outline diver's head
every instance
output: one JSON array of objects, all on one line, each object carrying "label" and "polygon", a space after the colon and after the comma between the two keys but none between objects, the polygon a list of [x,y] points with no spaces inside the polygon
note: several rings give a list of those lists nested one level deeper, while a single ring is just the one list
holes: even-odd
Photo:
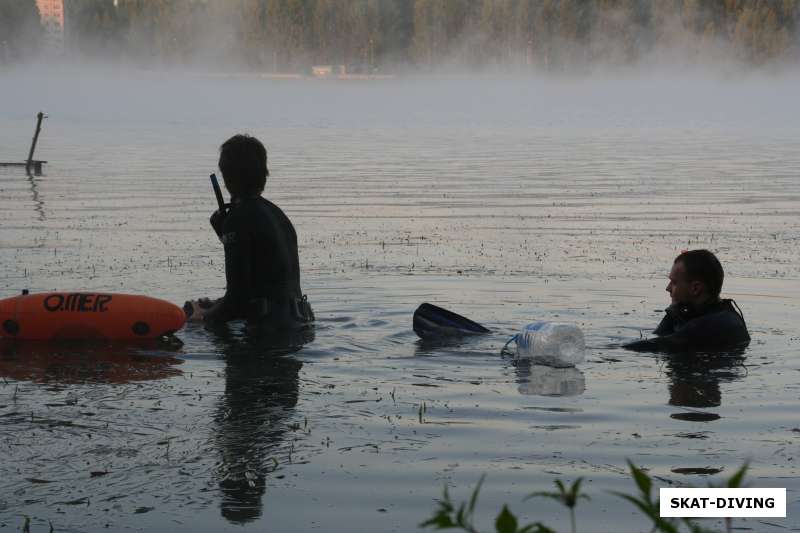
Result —
[{"label": "diver's head", "polygon": [[682,252],[674,261],[669,276],[669,283],[665,289],[670,293],[673,304],[696,305],[717,301],[722,287],[724,276],[723,269],[719,261],[713,253],[707,250],[700,249]]},{"label": "diver's head", "polygon": [[232,197],[242,197],[258,195],[262,193],[265,187],[266,179],[269,174],[267,166],[267,152],[263,144],[257,138],[244,134],[236,134],[221,145],[218,165],[223,177],[225,185]]}]

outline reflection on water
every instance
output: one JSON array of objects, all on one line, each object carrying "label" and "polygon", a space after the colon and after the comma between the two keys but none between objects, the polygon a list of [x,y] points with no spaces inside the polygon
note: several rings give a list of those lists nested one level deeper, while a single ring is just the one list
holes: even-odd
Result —
[{"label": "reflection on water", "polygon": [[50,382],[67,384],[88,382],[118,384],[169,378],[181,375],[181,371],[177,366],[183,362],[175,357],[161,345],[157,350],[154,346],[140,345],[107,345],[72,343],[16,342],[5,342],[0,339],[0,377],[17,380],[44,383]]},{"label": "reflection on water", "polygon": [[228,323],[203,325],[203,329],[211,336],[211,342],[227,357],[264,356],[291,353],[314,341],[315,337],[315,325],[294,329],[275,329],[267,327],[248,327],[244,321],[236,320]]},{"label": "reflection on water", "polygon": [[45,220],[44,201],[40,197],[38,186],[36,178],[32,173],[28,172],[27,175],[34,204],[34,209],[37,214],[37,219],[41,222]]},{"label": "reflection on water", "polygon": [[584,374],[577,368],[556,368],[547,366],[531,364],[529,360],[516,360],[515,365],[519,385],[518,389],[521,394],[528,395],[555,396],[576,396],[584,393],[586,386]]},{"label": "reflection on water", "polygon": [[[311,342],[314,337],[313,328],[285,332],[277,337],[250,338],[238,336],[226,326],[216,329],[215,342],[225,362],[224,394],[220,397],[214,418],[217,429],[215,440],[221,459],[215,473],[218,480],[221,493],[221,515],[232,523],[243,524],[256,520],[262,515],[263,499],[266,488],[266,476],[286,460],[282,446],[289,430],[288,421],[298,401],[298,376],[303,364],[291,355],[304,343]],[[291,445],[287,461],[291,461]]]},{"label": "reflection on water", "polygon": [[443,353],[448,353],[455,356],[462,355],[467,355],[471,353],[480,352],[483,347],[481,343],[483,339],[479,336],[468,335],[463,337],[448,337],[424,339],[416,338],[414,342],[414,354],[418,357],[434,356]]},{"label": "reflection on water", "polygon": [[[668,378],[669,405],[684,407],[691,410],[670,414],[671,419],[691,423],[720,421],[723,417],[718,413],[723,407],[721,384],[743,380],[747,375],[747,370],[744,364],[746,350],[746,346],[734,350],[714,353],[691,353],[673,354],[664,358],[665,372]],[[671,473],[686,476],[706,476],[718,474],[724,471],[724,466],[676,466],[669,469]],[[708,427],[703,430],[694,430],[679,432],[674,435],[680,439],[705,440],[714,434]],[[690,460],[690,456],[676,460],[683,461]],[[703,409],[697,411],[691,409]]]},{"label": "reflection on water", "polygon": [[[669,405],[696,408],[718,407],[722,405],[722,396],[719,383],[738,381],[747,376],[747,370],[744,364],[746,347],[737,350],[723,353],[697,353],[677,354],[664,358],[665,372],[669,379]],[[687,414],[675,414],[672,418],[685,419]],[[713,416],[718,417],[712,413],[702,413],[707,417]],[[693,413],[695,421],[700,413]]]},{"label": "reflection on water", "polygon": [[225,392],[215,416],[215,421],[219,427],[217,440],[221,461],[217,474],[222,495],[221,512],[226,519],[236,523],[245,523],[260,517],[265,486],[265,476],[277,467],[277,463],[270,460],[287,433],[286,419],[298,401],[298,373],[303,364],[291,357],[241,357],[235,356],[227,359],[225,374]]}]

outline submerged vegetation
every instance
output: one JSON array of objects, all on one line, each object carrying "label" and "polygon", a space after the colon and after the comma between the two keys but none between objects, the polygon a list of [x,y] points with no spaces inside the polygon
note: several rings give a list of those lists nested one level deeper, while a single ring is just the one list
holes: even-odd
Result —
[{"label": "submerged vegetation", "polygon": [[[679,519],[661,518],[659,510],[659,495],[653,493],[653,482],[644,470],[629,462],[630,474],[637,487],[637,494],[614,493],[632,504],[652,522],[651,532],[676,533],[683,531],[694,533],[709,533],[714,531],[701,526],[697,520],[686,518]],[[480,489],[485,477],[481,477],[468,502],[456,505],[452,500],[445,485],[443,497],[438,503],[438,508],[432,517],[419,526],[441,530],[450,529],[460,530],[468,533],[480,533],[475,523],[474,513]],[[580,499],[590,499],[581,490],[582,478],[578,478],[569,486],[557,479],[555,483],[557,490],[551,492],[543,491],[531,493],[526,499],[541,497],[554,499],[566,507],[570,513],[571,532],[576,533],[577,527],[575,509]],[[494,521],[495,533],[555,533],[555,530],[538,521],[533,523],[521,525],[517,516],[504,504]],[[740,488],[749,465],[745,464],[730,477],[723,486],[729,488]],[[726,518],[726,533],[732,530],[731,520]]]},{"label": "submerged vegetation", "polygon": [[[454,66],[479,69],[501,65],[519,68],[559,69],[602,62],[625,64],[646,60],[654,54],[674,52],[683,61],[718,59],[722,54],[755,64],[795,55],[798,49],[797,24],[800,14],[799,0],[349,0],[345,2],[329,0],[64,0],[66,48],[72,56],[130,60],[148,64],[193,64],[209,67],[221,65],[277,72],[305,72],[314,64],[346,65],[351,72],[391,71],[406,65],[426,69]],[[20,16],[28,21],[36,0],[0,0],[0,28],[14,28]],[[8,37],[5,48],[18,51],[21,32],[0,32]]]}]

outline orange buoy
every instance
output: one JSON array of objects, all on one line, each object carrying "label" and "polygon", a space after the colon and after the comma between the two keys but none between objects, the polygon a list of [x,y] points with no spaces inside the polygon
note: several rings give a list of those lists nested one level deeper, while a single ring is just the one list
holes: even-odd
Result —
[{"label": "orange buoy", "polygon": [[150,339],[173,333],[184,325],[186,318],[184,311],[172,303],[152,297],[123,294],[84,292],[52,292],[48,293],[27,294],[0,300],[0,338],[43,341],[75,339],[129,340]]}]

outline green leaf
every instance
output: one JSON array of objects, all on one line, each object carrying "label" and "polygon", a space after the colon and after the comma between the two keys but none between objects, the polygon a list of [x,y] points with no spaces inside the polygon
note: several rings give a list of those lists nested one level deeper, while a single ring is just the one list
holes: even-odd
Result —
[{"label": "green leaf", "polygon": [[469,502],[469,506],[468,507],[471,515],[474,511],[476,503],[480,490],[485,478],[485,474],[481,476],[481,477],[477,484],[477,485],[473,492]]},{"label": "green leaf", "polygon": [[445,503],[447,503],[450,508],[452,508],[451,498],[450,498],[447,484],[444,485],[443,494],[443,499]]},{"label": "green leaf", "polygon": [[573,483],[570,488],[570,495],[573,500],[577,500],[577,499],[583,479],[582,477],[578,477]]},{"label": "green leaf", "polygon": [[518,522],[516,517],[511,513],[506,505],[504,505],[500,513],[497,517],[495,522],[495,526],[497,533],[517,533]]},{"label": "green leaf", "polygon": [[570,508],[574,508],[580,498],[590,499],[588,495],[582,494],[580,493],[580,489],[583,479],[584,478],[580,477],[575,480],[570,487],[569,491],[566,493],[565,498],[564,504]]},{"label": "green leaf", "polygon": [[650,518],[654,521],[658,516],[658,511],[653,509],[652,505],[650,502],[637,499],[633,496],[624,493],[614,492],[614,494],[628,501],[637,507],[641,511]]},{"label": "green leaf", "polygon": [[450,498],[446,483],[443,492],[443,499],[438,502],[438,509],[434,516],[419,525],[422,528],[433,527],[437,529],[451,529],[457,527],[451,516],[454,511],[454,507]]},{"label": "green leaf", "polygon": [[455,523],[459,525],[463,525],[466,523],[465,518],[465,508],[463,502],[457,511]]},{"label": "green leaf", "polygon": [[562,500],[562,496],[559,493],[542,491],[538,491],[530,494],[522,500],[525,501],[537,497],[544,497],[554,499],[560,502]]},{"label": "green leaf", "polygon": [[439,513],[430,519],[418,525],[420,526],[418,527],[425,528],[432,526],[436,529],[451,529],[456,527],[456,525],[452,520],[449,515],[443,513]]},{"label": "green leaf", "polygon": [[664,533],[679,533],[679,529],[668,520],[665,520],[660,517],[660,511],[657,502],[651,502],[643,498],[639,499],[633,496],[627,494],[616,492],[612,492],[616,495],[628,501],[634,505],[653,522],[654,529]]},{"label": "green leaf", "polygon": [[674,525],[669,521],[663,519],[659,516],[654,519],[654,524],[661,532],[666,533],[679,533],[679,528]]},{"label": "green leaf", "polygon": [[745,461],[745,464],[737,471],[733,475],[727,482],[727,487],[732,488],[739,488],[749,467],[749,463]]},{"label": "green leaf", "polygon": [[627,461],[629,466],[633,477],[638,487],[642,494],[646,495],[649,501],[652,486],[652,482],[645,472],[641,469],[637,468],[631,461]]}]

